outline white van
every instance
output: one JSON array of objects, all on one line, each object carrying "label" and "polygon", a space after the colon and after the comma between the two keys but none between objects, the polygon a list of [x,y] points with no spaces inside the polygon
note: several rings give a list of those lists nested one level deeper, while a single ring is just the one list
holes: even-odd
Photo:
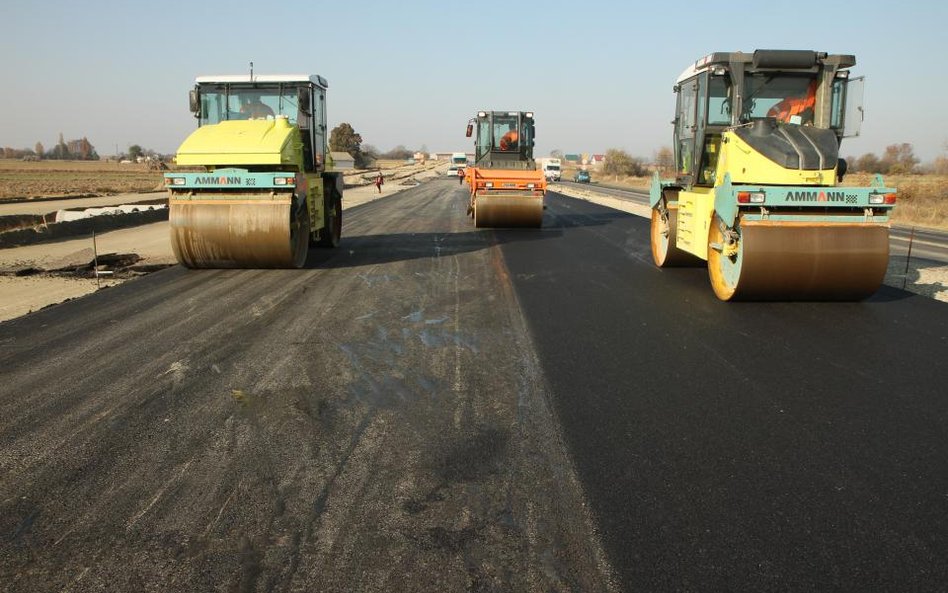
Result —
[{"label": "white van", "polygon": [[547,181],[560,181],[561,177],[561,165],[559,159],[547,159],[542,166],[543,173]]}]

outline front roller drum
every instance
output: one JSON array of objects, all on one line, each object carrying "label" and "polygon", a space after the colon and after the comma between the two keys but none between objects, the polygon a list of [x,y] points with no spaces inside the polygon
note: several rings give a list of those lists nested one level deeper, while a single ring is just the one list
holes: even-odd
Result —
[{"label": "front roller drum", "polygon": [[283,200],[252,200],[230,199],[192,200],[170,200],[169,209],[172,248],[179,263],[190,268],[301,268],[305,263],[308,251],[310,223],[306,208],[294,209],[290,197]]},{"label": "front roller drum", "polygon": [[715,293],[722,300],[813,300],[848,301],[864,299],[876,292],[884,279],[888,264],[889,243],[887,227],[875,224],[825,224],[774,222],[759,222],[739,223],[737,229],[727,229],[719,219],[715,218],[709,231],[708,266],[711,283]]},{"label": "front roller drum", "polygon": [[543,197],[521,196],[486,196],[480,195],[475,197],[473,208],[474,221],[477,228],[492,227],[506,228],[523,227],[539,228],[542,224],[543,210]]},{"label": "front roller drum", "polygon": [[664,219],[660,210],[656,208],[652,209],[650,232],[653,259],[657,267],[673,267],[696,266],[704,262],[701,259],[677,247],[676,242],[677,220],[678,210],[677,206],[670,206],[665,209],[666,215]]}]

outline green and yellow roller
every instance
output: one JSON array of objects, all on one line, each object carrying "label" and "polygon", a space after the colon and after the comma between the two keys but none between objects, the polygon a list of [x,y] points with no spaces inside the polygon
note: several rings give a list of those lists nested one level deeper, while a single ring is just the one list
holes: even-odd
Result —
[{"label": "green and yellow roller", "polygon": [[335,247],[341,238],[343,181],[341,175],[332,171],[326,148],[326,81],[320,75],[252,75],[200,76],[190,94],[190,107],[200,126],[181,144],[176,155],[176,165],[190,172],[166,173],[164,182],[169,191],[169,213],[172,248],[178,261],[189,268],[302,268],[310,246]]},{"label": "green and yellow roller", "polygon": [[674,180],[653,179],[650,195],[652,209],[651,242],[653,258],[658,267],[707,264],[714,293],[723,300],[858,300],[873,294],[883,281],[887,267],[889,215],[897,196],[878,175],[869,188],[843,185],[846,163],[838,157],[841,138],[858,134],[862,118],[862,78],[849,77],[856,57],[801,50],[758,50],[752,53],[724,52],[710,54],[685,70],[674,87],[677,97],[674,143],[677,174]]}]

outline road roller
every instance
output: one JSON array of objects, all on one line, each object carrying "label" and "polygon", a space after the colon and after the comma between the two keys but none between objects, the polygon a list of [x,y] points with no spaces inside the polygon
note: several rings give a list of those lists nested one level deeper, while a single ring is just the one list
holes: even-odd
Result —
[{"label": "road roller", "polygon": [[678,98],[673,132],[676,178],[663,181],[656,173],[650,188],[652,256],[657,267],[707,265],[713,291],[722,300],[860,300],[876,292],[887,270],[889,217],[897,196],[878,175],[868,187],[845,186],[846,161],[838,157],[842,138],[858,135],[862,119],[863,77],[849,77],[856,57],[805,50],[757,50],[753,52],[717,52],[700,59],[681,74],[673,88]]},{"label": "road roller", "polygon": [[333,170],[327,149],[326,80],[320,75],[254,75],[200,76],[189,94],[190,109],[199,125],[178,148],[175,161],[179,171],[164,174],[164,181],[169,193],[169,214],[172,249],[179,263],[190,268],[298,268],[304,266],[310,246],[336,247],[341,238],[343,178]]},{"label": "road roller", "polygon": [[475,227],[541,227],[544,206],[543,200],[546,189],[546,180],[533,157],[534,135],[534,116],[533,112],[509,111],[479,111],[476,117],[468,122],[466,136],[471,137],[476,132],[474,166],[466,169],[466,179],[470,188],[470,198],[468,214],[474,218]]}]

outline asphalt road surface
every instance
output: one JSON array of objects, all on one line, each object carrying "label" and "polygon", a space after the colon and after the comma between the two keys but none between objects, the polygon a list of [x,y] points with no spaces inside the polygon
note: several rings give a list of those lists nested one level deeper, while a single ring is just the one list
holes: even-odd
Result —
[{"label": "asphalt road surface", "polygon": [[337,251],[312,251],[306,270],[188,270],[176,267],[0,325],[0,591],[607,591],[610,573],[545,395],[546,390],[493,231],[477,231],[465,214],[465,194],[454,181],[440,179],[345,212],[344,243]]},{"label": "asphalt road surface", "polygon": [[464,192],[454,181],[440,179],[346,212],[344,244],[338,251],[313,251],[305,271],[190,271],[177,267],[0,325],[0,583],[12,590],[407,591],[709,591],[942,590],[948,579],[948,370],[948,305],[887,287],[864,303],[720,303],[701,269],[656,270],[650,261],[647,219],[552,194],[541,230],[475,230],[464,214]]}]

